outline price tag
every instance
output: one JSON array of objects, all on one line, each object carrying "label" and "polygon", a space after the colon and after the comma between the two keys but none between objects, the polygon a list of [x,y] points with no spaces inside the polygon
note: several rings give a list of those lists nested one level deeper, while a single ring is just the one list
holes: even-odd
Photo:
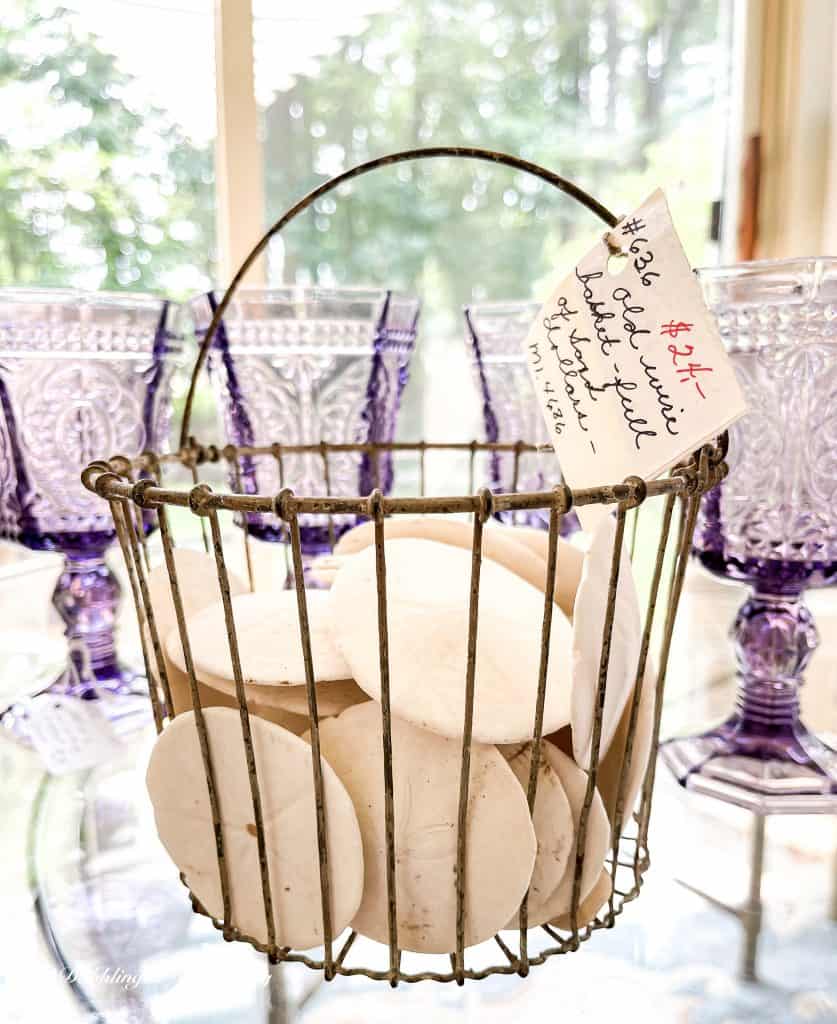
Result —
[{"label": "price tag", "polygon": [[95,701],[45,693],[32,699],[27,706],[27,725],[31,742],[44,761],[47,771],[54,775],[66,774],[86,769],[115,755],[121,746],[112,726]]},{"label": "price tag", "polygon": [[[652,479],[717,435],[746,412],[746,404],[732,366],[678,238],[663,193],[657,189],[640,208],[621,221],[600,241],[561,283],[539,313],[524,343],[538,399],[566,482],[575,489],[614,483],[631,474]],[[577,509],[584,529],[591,530],[607,509],[596,504]],[[621,256],[611,255],[617,246]]]}]

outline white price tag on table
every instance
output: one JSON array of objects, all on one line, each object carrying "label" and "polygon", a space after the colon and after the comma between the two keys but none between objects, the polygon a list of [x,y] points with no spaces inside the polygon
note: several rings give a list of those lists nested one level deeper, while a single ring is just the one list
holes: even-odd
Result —
[{"label": "white price tag on table", "polygon": [[121,746],[113,727],[99,706],[101,701],[44,693],[32,699],[27,708],[27,727],[30,740],[42,758],[49,773],[59,775],[84,770],[115,755]]},{"label": "white price tag on table", "polygon": [[[617,482],[632,474],[652,479],[720,433],[747,411],[733,368],[675,230],[664,195],[659,189],[638,210],[621,220],[607,235],[612,246],[618,246],[625,258],[613,257],[604,238],[582,259],[543,306],[524,343],[535,388],[565,481],[573,490]],[[607,509],[595,504],[577,509],[584,529],[591,530]]]}]

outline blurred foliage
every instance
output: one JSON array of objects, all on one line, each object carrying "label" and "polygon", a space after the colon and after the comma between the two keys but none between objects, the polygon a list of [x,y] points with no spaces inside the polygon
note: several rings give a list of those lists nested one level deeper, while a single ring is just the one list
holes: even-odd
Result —
[{"label": "blurred foliage", "polygon": [[0,283],[8,285],[76,285],[90,288],[152,290],[187,293],[205,285],[213,273],[214,219],[213,155],[211,149],[194,146],[164,112],[149,105],[139,105],[134,81],[65,8],[31,0],[4,0],[0,8],[0,112],[15,107],[15,118],[0,118]]},{"label": "blurred foliage", "polygon": [[[411,0],[365,16],[357,33],[341,39],[263,113],[268,216],[272,219],[305,191],[341,169],[392,149],[443,144],[481,145],[514,153],[561,171],[620,213],[639,203],[656,184],[666,184],[692,259],[702,259],[723,125],[715,98],[725,83],[718,42],[729,0]],[[166,290],[178,297],[205,287],[214,275],[214,188],[212,149],[195,146],[165,112],[141,101],[142,89],[70,12],[48,0],[5,0],[0,9],[0,283]],[[452,309],[473,299],[538,295],[552,273],[580,252],[578,236],[598,230],[594,216],[536,179],[482,163],[443,161],[390,167],[319,200],[272,250],[273,275],[305,283],[377,283],[419,290],[429,310]]]},{"label": "blurred foliage", "polygon": [[[264,116],[267,193],[271,220],[304,192],[341,169],[390,150],[440,144],[481,145],[519,155],[560,171],[620,213],[638,205],[656,185],[666,183],[693,259],[703,259],[723,130],[714,103],[727,51],[718,41],[726,6],[723,0],[697,3],[689,0],[516,0],[416,0],[367,17],[364,31],[342,41],[336,52],[319,60],[315,74],[298,77],[290,90],[278,94]],[[324,283],[377,283],[417,289],[432,307],[450,309],[470,299],[524,297],[536,290],[579,233],[598,230],[594,216],[533,177],[470,161],[433,161],[387,168],[320,199],[287,233],[272,257],[286,279]]]}]

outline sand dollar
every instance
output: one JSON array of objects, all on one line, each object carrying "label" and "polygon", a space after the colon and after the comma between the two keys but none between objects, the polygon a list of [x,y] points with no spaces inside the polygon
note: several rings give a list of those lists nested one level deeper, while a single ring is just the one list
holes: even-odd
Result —
[{"label": "sand dollar", "polygon": [[[178,626],[167,567],[165,562],[148,573],[148,591],[164,660],[172,698],[171,714],[176,715],[192,708],[191,692],[187,684],[183,687],[185,666],[179,636]],[[202,551],[175,547],[173,554],[179,589],[186,621],[206,607],[221,601],[221,594],[214,557]],[[158,684],[158,672],[149,629],[147,623],[143,630],[151,677],[151,685]],[[237,577],[230,572],[229,582],[231,595],[243,594],[249,588]],[[169,649],[180,650],[179,662],[182,666],[179,675],[172,665]],[[207,706],[218,703],[209,691],[205,696]]]},{"label": "sand dollar", "polygon": [[[441,735],[455,737],[462,734],[465,700],[471,557],[467,550],[423,540],[397,539],[386,543],[390,684],[392,713]],[[485,559],[482,564],[477,642],[473,739],[482,742],[518,742],[532,737],[538,682],[544,597],[541,592],[496,563]],[[375,550],[368,548],[354,556],[339,573],[331,590],[335,636],[351,670],[350,674],[370,696],[380,699],[380,677]],[[552,731],[569,721],[571,685],[570,662],[571,629],[558,607],[553,613],[544,714],[544,732]]]},{"label": "sand dollar", "polygon": [[[204,608],[221,601],[215,558],[203,551],[175,547],[173,553],[179,590],[186,618],[193,616]],[[159,637],[162,643],[172,630],[177,630],[177,621],[166,562],[153,568],[148,575],[148,589]],[[230,591],[234,595],[246,593],[248,587],[233,574],[229,574]]]},{"label": "sand dollar", "polygon": [[[572,621],[576,596],[582,573],[584,560],[584,552],[574,544],[559,538],[557,547],[556,576],[554,592],[555,601],[567,617]],[[548,533],[544,530],[533,527],[499,527],[510,532],[515,542],[526,547],[545,562],[548,560]],[[545,584],[546,572],[544,568],[544,584],[540,585],[542,590]]]},{"label": "sand dollar", "polygon": [[[566,868],[557,887],[544,902],[541,913],[547,915],[547,920],[551,920],[569,911],[571,906],[578,842],[578,830],[588,782],[588,775],[570,758],[548,741],[542,741],[542,753],[557,776],[568,800],[572,816],[573,836]],[[611,833],[610,824],[600,794],[595,789],[588,816],[583,867],[581,878],[580,899],[584,900],[595,885],[610,846]]]},{"label": "sand dollar", "polygon": [[[271,708],[307,718],[309,714],[307,688],[304,684],[273,686],[245,682],[245,691],[250,705],[264,709]],[[338,714],[350,706],[368,700],[368,695],[351,679],[315,683],[319,716],[330,716]],[[236,690],[234,681],[203,675],[205,686],[234,699]]]},{"label": "sand dollar", "polygon": [[[655,703],[656,675],[649,656],[640,693],[630,763],[627,767],[624,789],[622,831],[629,822],[639,794],[648,764],[652,741]],[[626,754],[632,699],[628,699],[614,737],[605,755],[600,762],[597,777],[597,787],[601,794],[610,821],[614,823],[621,777],[626,765]]]},{"label": "sand dollar", "polygon": [[[268,687],[297,686],[305,684],[305,671],[296,595],[294,591],[268,591],[242,594],[232,599],[232,608],[243,678],[246,682]],[[196,673],[204,679],[235,681],[223,606],[216,602],[188,619],[188,629]],[[308,591],[306,596],[314,673],[317,681],[346,680],[352,676],[332,636],[329,594],[322,591]]]},{"label": "sand dollar", "polygon": [[[579,929],[591,922],[596,916],[598,912],[609,900],[613,890],[612,879],[609,871],[606,867],[601,870],[599,877],[587,896],[579,904],[577,915],[577,925]],[[561,930],[572,931],[572,923],[570,914],[566,913],[554,919],[550,923]]]},{"label": "sand dollar", "polygon": [[[483,556],[498,563],[543,592],[546,584],[547,533],[533,528],[511,527],[489,522],[483,533]],[[410,538],[429,540],[471,550],[473,541],[473,526],[463,520],[441,515],[428,515],[419,517],[391,516],[384,521],[385,540]],[[566,615],[571,615],[573,601],[580,577],[583,554],[571,544],[559,538],[555,599]],[[324,556],[318,563],[318,574],[331,585],[341,566],[341,560],[374,544],[374,523],[366,522],[351,529],[339,539],[333,556]]]},{"label": "sand dollar", "polygon": [[[306,706],[304,715],[274,704],[261,702],[260,693],[253,693],[251,687],[246,687],[249,713],[279,725],[300,736],[311,726]],[[185,710],[191,710],[193,706],[190,685],[188,675],[179,669],[173,661],[169,660],[167,666],[169,683],[175,707]],[[238,709],[238,703],[234,693],[234,687],[228,692],[213,687],[198,678],[197,685],[202,708],[223,707]]]},{"label": "sand dollar", "polygon": [[[529,888],[527,925],[533,927],[548,922],[550,914],[544,913],[549,899],[558,887],[566,870],[572,849],[575,829],[571,808],[560,780],[544,751],[539,759],[538,782],[532,816],[537,842],[537,854]],[[525,796],[528,792],[532,744],[499,748],[521,786]],[[518,926],[519,916],[515,913],[512,926]]]},{"label": "sand dollar", "polygon": [[[439,953],[454,951],[456,938],[456,904],[454,878],[456,859],[461,742],[430,733],[395,717],[392,726],[398,942],[404,950]],[[519,904],[528,886],[535,858],[536,841],[523,790],[502,757],[493,745],[472,745],[467,826],[465,944],[477,944],[500,930]],[[385,827],[381,707],[369,701],[320,724],[321,751],[343,781],[354,803],[363,839],[365,874],[363,899],[351,926],[360,933],[381,942],[388,942]]]},{"label": "sand dollar", "polygon": [[[603,628],[605,620],[613,546],[616,530],[615,520],[609,514],[598,524],[585,559],[574,607],[573,626],[573,683],[571,724],[574,758],[581,767],[588,768],[590,763]],[[599,753],[600,762],[608,749],[634,686],[641,641],[641,618],[638,599],[629,557],[623,544],[622,549],[608,669]]]},{"label": "sand dollar", "polygon": [[[251,720],[255,760],[260,787],[277,944],[302,949],[321,945],[323,938],[315,807],[310,745],[279,726],[255,718]],[[222,895],[212,820],[194,713],[189,711],[172,721],[157,738],[148,767],[147,783],[160,839],[199,902],[216,919],[223,916]],[[238,711],[212,707],[204,713],[215,772],[225,856],[229,871],[231,899],[231,923],[253,939],[268,941],[252,802]],[[355,915],[363,888],[363,858],[360,832],[351,799],[330,765],[323,763],[333,933],[337,936]]]}]

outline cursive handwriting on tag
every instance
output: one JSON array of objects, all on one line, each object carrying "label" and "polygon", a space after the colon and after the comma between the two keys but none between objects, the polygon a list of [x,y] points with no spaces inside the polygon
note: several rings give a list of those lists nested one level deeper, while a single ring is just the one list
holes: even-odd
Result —
[{"label": "cursive handwriting on tag", "polygon": [[[652,479],[723,430],[747,410],[731,364],[674,229],[664,195],[659,189],[635,212],[621,220],[608,235],[620,247],[622,270],[614,273],[610,249],[603,238],[565,278],[541,310],[524,343],[534,385],[565,481],[574,489],[614,483],[632,474]],[[601,505],[578,508],[583,526],[591,530],[604,510]]]}]

